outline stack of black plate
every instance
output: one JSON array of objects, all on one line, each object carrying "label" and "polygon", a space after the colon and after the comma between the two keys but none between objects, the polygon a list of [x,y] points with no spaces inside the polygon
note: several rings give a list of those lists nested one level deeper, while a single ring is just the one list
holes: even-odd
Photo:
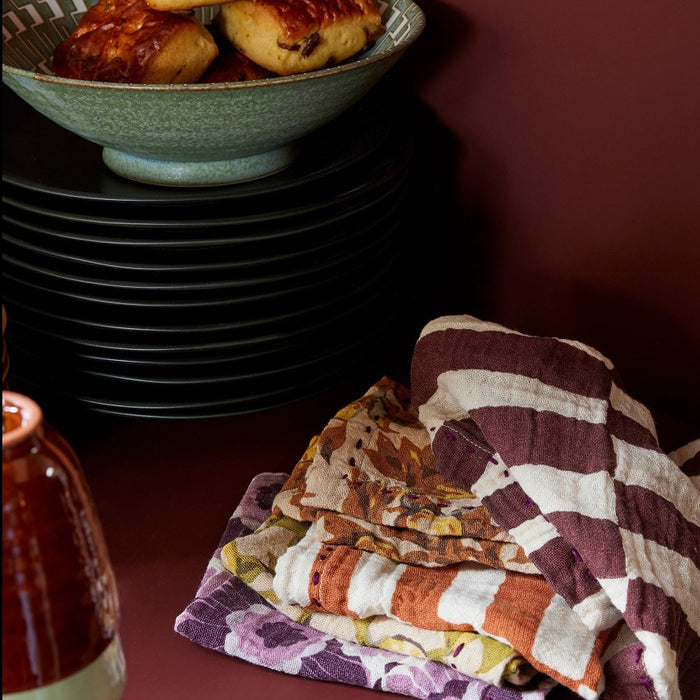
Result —
[{"label": "stack of black plate", "polygon": [[396,259],[397,238],[412,141],[388,101],[374,93],[340,119],[305,141],[295,166],[271,177],[234,186],[200,189],[159,188],[126,181],[110,173],[101,162],[99,148],[65,132],[5,92],[5,146],[3,174],[3,297],[10,321],[6,334],[15,378],[47,396],[67,399],[101,413],[164,418],[220,416],[257,410],[307,397],[337,382],[368,355],[386,327]]}]

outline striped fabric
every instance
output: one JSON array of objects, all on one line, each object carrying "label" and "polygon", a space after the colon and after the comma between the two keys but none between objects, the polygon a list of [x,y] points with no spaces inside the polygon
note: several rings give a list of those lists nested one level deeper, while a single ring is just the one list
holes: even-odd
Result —
[{"label": "striped fabric", "polygon": [[[281,603],[300,605],[312,611],[323,611],[348,618],[365,619],[379,615],[431,630],[476,631],[513,647],[540,672],[569,687],[597,688],[602,675],[601,652],[609,641],[609,631],[594,632],[586,628],[579,617],[541,576],[499,569],[470,562],[438,568],[428,568],[394,562],[378,554],[343,546],[325,545],[318,540],[312,524],[304,538],[279,558],[273,583],[274,592]],[[461,650],[456,649],[453,662],[459,658]]]},{"label": "striped fabric", "polygon": [[[536,669],[572,689],[583,687],[594,692],[603,678],[602,655],[611,637],[610,630],[590,631],[524,555],[505,556],[505,550],[515,545],[513,538],[495,523],[484,504],[472,494],[446,481],[436,470],[428,432],[409,408],[410,392],[400,384],[385,377],[334,416],[311,444],[273,503],[273,511],[290,519],[312,522],[303,539],[283,553],[275,552],[275,574],[273,586],[276,599],[288,605],[299,605],[309,612],[359,620],[376,615],[401,621],[413,628],[457,632],[478,631],[513,647]],[[425,549],[402,552],[408,534],[427,536]],[[464,645],[456,643],[447,662],[463,664]],[[341,519],[344,527],[328,532],[327,517]],[[462,552],[451,561],[443,561],[446,551]],[[367,542],[367,532],[380,537],[380,547],[374,536]]]},{"label": "striped fabric", "polygon": [[[694,481],[700,440],[670,456],[661,451],[650,412],[625,392],[612,362],[593,349],[575,341],[530,336],[467,316],[437,318],[424,328],[414,350],[411,372],[412,402],[429,433],[438,470],[451,482],[474,493],[487,507],[495,521],[513,536],[550,585],[597,637],[608,632],[611,640],[603,655],[605,676],[597,688],[580,679],[579,696],[637,700],[645,698],[677,700],[697,697],[700,665],[700,497]],[[552,652],[544,639],[530,653],[545,663]]]},{"label": "striped fabric", "polygon": [[[413,697],[419,700],[545,700],[553,684],[540,679],[535,687],[520,688],[502,687],[470,677],[451,665],[428,660],[406,640],[395,649],[375,646],[385,634],[384,625],[374,630],[358,625],[368,638],[357,643],[339,638],[335,633],[339,625],[331,624],[332,634],[327,634],[305,623],[301,624],[280,613],[243,581],[258,577],[240,561],[239,578],[224,568],[222,546],[233,541],[241,542],[270,515],[271,501],[289,475],[263,472],[255,476],[227,524],[224,533],[207,566],[195,596],[175,621],[175,631],[193,642],[213,651],[282,673],[323,681],[327,685],[316,688],[320,697],[327,697],[329,682],[354,685],[372,690]],[[498,666],[504,650],[495,648],[488,640],[470,639],[466,634],[464,655],[481,653],[488,668]],[[230,668],[231,698],[240,698],[235,686],[240,667]],[[202,697],[210,697],[206,690],[210,683],[204,665],[196,671],[202,674]],[[312,696],[313,688],[304,686],[302,692]],[[284,696],[299,698],[300,694],[289,691]],[[227,672],[216,665],[214,673]],[[261,684],[258,696],[266,692]]]},{"label": "striped fabric", "polygon": [[[308,557],[298,557],[294,545],[303,538],[310,525],[284,516],[271,516],[252,534],[234,539],[224,546],[221,553],[223,563],[232,574],[263,597],[280,612],[296,622],[308,626],[337,638],[381,649],[392,650],[417,658],[421,657],[442,663],[472,678],[488,682],[498,687],[528,686],[528,692],[513,691],[512,700],[529,697],[541,700],[550,686],[545,679],[540,678],[530,683],[536,671],[511,647],[488,636],[462,629],[427,629],[382,615],[356,616],[342,611],[338,614],[325,611],[321,605],[310,605],[299,576],[313,577],[308,568]],[[303,591],[307,606],[283,602],[274,591],[277,561],[294,559],[292,570]],[[333,588],[337,585],[331,575],[328,585]],[[346,589],[344,585],[338,587],[338,592]],[[372,586],[380,584],[375,579]]]}]

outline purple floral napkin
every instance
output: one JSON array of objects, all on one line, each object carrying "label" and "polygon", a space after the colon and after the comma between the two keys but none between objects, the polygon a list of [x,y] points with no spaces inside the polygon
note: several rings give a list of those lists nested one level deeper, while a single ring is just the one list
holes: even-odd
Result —
[{"label": "purple floral napkin", "polygon": [[175,630],[184,637],[206,648],[281,672],[313,679],[343,683],[430,700],[542,700],[551,688],[539,682],[537,690],[500,688],[464,675],[443,664],[341,640],[295,622],[273,608],[255,592],[225,569],[221,560],[221,548],[233,538],[248,534],[260,526],[270,514],[274,497],[288,478],[287,474],[262,473],[254,478],[232,516],[208,565],[194,599],[176,619]]}]

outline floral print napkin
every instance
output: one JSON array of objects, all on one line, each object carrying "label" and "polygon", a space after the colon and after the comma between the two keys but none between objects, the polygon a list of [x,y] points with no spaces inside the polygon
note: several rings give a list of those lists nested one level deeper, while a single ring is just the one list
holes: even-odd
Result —
[{"label": "floral print napkin", "polygon": [[[501,686],[507,684],[526,685],[535,675],[535,669],[510,646],[488,636],[471,631],[427,629],[384,615],[372,615],[361,619],[345,614],[334,614],[320,610],[312,610],[297,604],[283,604],[275,592],[275,570],[278,561],[282,562],[315,525],[292,520],[284,516],[272,515],[252,534],[234,539],[222,549],[222,559],[226,567],[288,617],[338,638],[354,641],[369,646],[392,650],[441,662],[470,676]],[[380,586],[380,581],[376,581],[377,585],[371,588],[376,591]],[[337,585],[338,591],[344,590],[344,585]],[[307,577],[311,575],[302,567]]]},{"label": "floral print napkin", "polygon": [[370,647],[336,638],[310,627],[295,622],[275,609],[257,593],[227,570],[221,561],[221,550],[224,545],[255,530],[269,517],[273,499],[290,475],[265,473],[255,477],[229,521],[219,543],[210,560],[194,599],[175,620],[175,630],[184,637],[206,648],[281,672],[313,679],[344,683],[413,697],[424,700],[542,700],[554,684],[542,683],[533,690],[502,688],[471,678],[443,664],[387,650]]},{"label": "floral print napkin", "polygon": [[316,522],[324,542],[377,552],[394,560],[426,567],[438,567],[466,561],[477,562],[498,568],[534,574],[540,573],[510,534],[493,521],[486,507],[471,493],[455,486],[438,473],[431,448],[429,434],[410,407],[409,389],[386,376],[370,387],[364,395],[339,411],[311,443],[273,504],[273,511],[298,520]]},{"label": "floral print napkin", "polygon": [[[283,606],[299,606],[313,622],[320,613],[366,621],[376,616],[402,621],[412,629],[476,632],[509,646],[532,667],[574,691],[600,687],[606,650],[616,637],[617,630],[592,630],[552,587],[504,528],[496,525],[482,500],[438,474],[428,431],[410,404],[410,391],[400,383],[385,377],[370,387],[364,395],[339,411],[312,443],[273,505],[273,511],[292,519],[311,519],[310,528],[287,551],[277,552],[270,594]],[[329,539],[327,528],[318,523],[328,514],[355,519],[344,523],[344,530],[358,532],[356,521],[383,526],[382,549],[371,546],[356,547],[357,537],[348,537],[350,544],[344,544],[338,528]],[[410,562],[398,546],[406,543],[397,533],[424,535],[430,543],[417,564]],[[460,640],[446,655],[433,657],[449,664],[463,663],[462,655],[474,649]],[[424,565],[447,552],[459,552],[455,562],[439,566]],[[462,667],[469,674],[495,670],[491,664]],[[415,555],[419,548],[416,542],[408,553]]]}]

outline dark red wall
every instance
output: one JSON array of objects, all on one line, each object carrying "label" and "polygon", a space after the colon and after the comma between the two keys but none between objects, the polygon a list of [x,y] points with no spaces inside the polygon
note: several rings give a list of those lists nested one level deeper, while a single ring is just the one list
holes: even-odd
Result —
[{"label": "dark red wall", "polygon": [[[426,286],[433,285],[431,312],[476,313],[528,332],[577,338],[595,346],[615,361],[631,393],[648,404],[700,424],[700,3],[677,0],[568,1],[554,0],[418,0],[427,17],[426,31],[397,67],[397,76],[417,93],[424,110],[418,161],[422,174],[423,235],[410,244],[430,251],[420,258]],[[431,279],[428,266],[442,271]]]}]

